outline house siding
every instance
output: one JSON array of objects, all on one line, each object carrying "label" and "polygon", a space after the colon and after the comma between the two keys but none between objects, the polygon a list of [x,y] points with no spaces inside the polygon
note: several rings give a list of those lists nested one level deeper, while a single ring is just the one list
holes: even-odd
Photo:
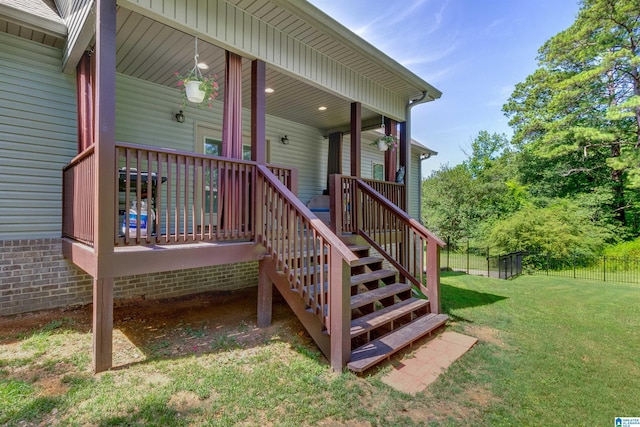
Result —
[{"label": "house siding", "polygon": [[421,209],[420,202],[421,180],[422,182],[420,163],[421,163],[420,156],[420,152],[415,149],[412,150],[410,172],[411,174],[408,193],[408,214],[419,221],[421,221]]},{"label": "house siding", "polygon": [[77,136],[74,78],[60,73],[61,59],[61,50],[35,43],[10,35],[0,34],[0,240],[59,237],[61,228],[61,198],[62,168],[76,153]]},{"label": "house siding", "polygon": [[[212,109],[204,109],[180,105],[181,95],[177,89],[170,88],[122,75],[117,75],[116,82],[116,140],[123,142],[161,147],[194,152],[197,126],[201,125],[221,129],[222,125],[223,106],[221,102],[215,101]],[[299,198],[306,204],[313,196],[321,194],[326,185],[326,162],[328,143],[320,130],[272,116],[266,116],[267,139],[270,141],[271,163],[297,168],[299,181]],[[246,144],[250,144],[250,110],[243,109],[243,133]],[[184,112],[186,122],[178,124],[175,120],[175,115],[181,108]],[[286,134],[291,144],[283,145],[280,140]]]}]

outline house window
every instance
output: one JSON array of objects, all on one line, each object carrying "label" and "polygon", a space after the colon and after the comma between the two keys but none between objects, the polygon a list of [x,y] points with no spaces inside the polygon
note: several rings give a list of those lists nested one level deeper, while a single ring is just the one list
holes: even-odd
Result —
[{"label": "house window", "polygon": [[[222,156],[222,131],[216,128],[198,125],[196,134],[195,153],[217,156]],[[205,191],[204,209],[206,214],[210,213],[211,197],[213,197],[213,210],[217,215],[217,188],[210,189],[207,184]],[[251,160],[251,145],[243,144],[242,149],[242,154],[243,160]],[[204,178],[204,183],[210,183],[210,170],[205,170],[205,177],[198,177],[198,183]],[[266,161],[270,162],[270,141],[266,140]],[[214,170],[213,182],[215,187],[217,187],[217,171]],[[250,141],[250,135],[243,134],[243,141]],[[198,192],[196,198],[201,199]],[[201,200],[197,200],[198,207]]]},{"label": "house window", "polygon": [[372,178],[375,180],[384,180],[384,164],[374,163],[372,165]]}]

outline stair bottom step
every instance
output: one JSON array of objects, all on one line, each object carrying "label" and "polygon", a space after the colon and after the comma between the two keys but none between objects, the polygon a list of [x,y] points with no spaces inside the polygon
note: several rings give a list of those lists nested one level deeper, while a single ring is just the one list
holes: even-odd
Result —
[{"label": "stair bottom step", "polygon": [[408,345],[441,326],[448,320],[448,316],[444,314],[430,314],[419,318],[404,326],[384,336],[370,342],[352,351],[351,356],[351,360],[347,365],[349,369],[355,372],[362,372],[371,367]]}]

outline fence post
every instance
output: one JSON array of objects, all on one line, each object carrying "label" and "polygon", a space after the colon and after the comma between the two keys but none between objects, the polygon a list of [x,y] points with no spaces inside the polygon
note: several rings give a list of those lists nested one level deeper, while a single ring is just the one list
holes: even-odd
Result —
[{"label": "fence post", "polygon": [[450,251],[450,236],[447,236],[447,256],[446,258],[447,262],[446,266],[446,270],[449,271],[450,267],[449,263]]},{"label": "fence post", "polygon": [[546,256],[546,274],[548,277],[549,273],[549,254],[547,251]]},{"label": "fence post", "polygon": [[603,256],[603,281],[606,282],[606,256],[607,255]]},{"label": "fence post", "polygon": [[490,257],[489,246],[487,249],[487,253],[486,257],[487,261],[487,277],[491,277],[490,274]]},{"label": "fence post", "polygon": [[469,274],[469,238],[467,241],[467,264],[466,273]]},{"label": "fence post", "polygon": [[573,256],[573,277],[575,280],[576,276],[576,255],[574,251]]}]

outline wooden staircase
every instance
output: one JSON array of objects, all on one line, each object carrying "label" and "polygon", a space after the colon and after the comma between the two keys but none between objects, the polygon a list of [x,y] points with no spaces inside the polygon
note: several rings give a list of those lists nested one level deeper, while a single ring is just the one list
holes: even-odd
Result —
[{"label": "wooden staircase", "polygon": [[[448,316],[430,313],[429,300],[415,296],[411,284],[399,282],[397,270],[383,268],[383,258],[369,255],[370,247],[365,245],[347,245],[359,259],[351,265],[350,294],[350,306],[351,312],[350,329],[351,357],[347,367],[354,372],[363,372],[388,358],[396,352],[429,334],[446,323]],[[303,293],[291,287],[284,273],[280,272],[274,276],[275,268],[270,275],[277,288],[291,307],[326,356],[329,352],[328,331],[314,314],[313,301],[305,295],[315,295],[317,286],[326,294],[328,290],[327,283],[316,283],[303,287]],[[299,265],[300,270],[307,270],[307,266]],[[328,308],[325,304],[323,310],[325,316]]]},{"label": "wooden staircase", "polygon": [[394,353],[433,331],[446,323],[448,317],[443,314],[434,314],[429,312],[429,300],[413,296],[412,285],[398,282],[398,271],[383,268],[383,258],[369,255],[370,247],[361,245],[350,245],[349,248],[359,257],[359,261],[352,265],[351,290],[351,325],[350,329],[351,345],[351,359],[347,366],[351,371],[362,372],[386,359]]},{"label": "wooden staircase", "polygon": [[[339,183],[340,176],[334,176],[331,191],[336,197],[331,229],[308,210],[266,167],[258,165],[256,185],[256,242],[264,246],[267,255],[259,262],[258,326],[270,324],[272,283],[277,288],[336,371],[341,371],[345,366],[356,372],[363,372],[446,323],[447,316],[440,314],[439,281],[439,249],[445,243],[366,183],[359,180],[352,182],[350,189]],[[351,210],[341,204],[344,198],[352,201]],[[429,299],[419,298],[418,293],[427,295]],[[344,230],[341,224],[349,224],[349,230]],[[346,242],[367,244],[349,246]]]}]

